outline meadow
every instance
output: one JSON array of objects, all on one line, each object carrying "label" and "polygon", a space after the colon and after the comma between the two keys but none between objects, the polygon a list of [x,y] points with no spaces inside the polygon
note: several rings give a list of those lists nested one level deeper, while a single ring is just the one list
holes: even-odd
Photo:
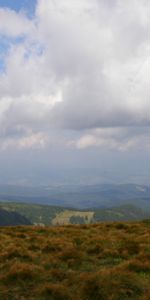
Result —
[{"label": "meadow", "polygon": [[45,226],[27,226],[5,227],[0,227],[0,299],[7,300],[43,300],[47,299],[58,300],[116,300],[137,299],[146,300],[150,299],[150,220],[145,220],[138,222],[118,222],[100,223],[89,225],[75,225],[55,226],[51,227]]}]

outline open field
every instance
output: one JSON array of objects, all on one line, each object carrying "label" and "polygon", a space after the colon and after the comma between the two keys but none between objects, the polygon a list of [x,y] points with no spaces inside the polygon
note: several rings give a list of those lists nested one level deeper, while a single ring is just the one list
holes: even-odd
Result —
[{"label": "open field", "polygon": [[88,224],[92,222],[94,219],[94,212],[89,211],[89,212],[70,210],[66,210],[64,211],[57,214],[56,213],[56,217],[52,220],[52,225],[66,225],[72,222],[71,221],[71,220],[77,223],[78,219],[79,220],[79,224],[83,219],[83,222]]},{"label": "open field", "polygon": [[1,227],[0,230],[0,299],[9,300],[39,300],[49,299],[58,300],[116,300],[137,299],[146,300],[150,299],[150,222],[147,220],[139,222],[122,222],[105,223],[89,225],[74,225],[50,227],[31,226],[9,227]]}]

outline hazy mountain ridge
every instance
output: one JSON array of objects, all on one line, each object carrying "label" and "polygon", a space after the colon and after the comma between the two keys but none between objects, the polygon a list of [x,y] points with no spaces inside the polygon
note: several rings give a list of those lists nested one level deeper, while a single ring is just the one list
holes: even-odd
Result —
[{"label": "hazy mountain ridge", "polygon": [[0,200],[7,200],[13,202],[20,202],[40,204],[46,204],[55,206],[66,207],[71,207],[79,209],[104,208],[124,205],[128,203],[139,207],[143,209],[150,210],[150,187],[148,186],[132,184],[120,184],[116,185],[110,184],[101,184],[97,185],[89,185],[59,186],[55,187],[53,186],[31,187],[8,185],[0,185]]}]

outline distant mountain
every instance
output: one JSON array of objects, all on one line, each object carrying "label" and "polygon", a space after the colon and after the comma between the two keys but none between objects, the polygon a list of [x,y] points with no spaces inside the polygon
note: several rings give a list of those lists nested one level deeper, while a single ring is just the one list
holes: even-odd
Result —
[{"label": "distant mountain", "polygon": [[24,216],[23,216],[17,212],[15,211],[10,211],[0,208],[0,226],[9,226],[26,225],[31,225],[32,223]]},{"label": "distant mountain", "polygon": [[[20,214],[29,220],[32,224],[49,225],[75,224],[87,224],[99,222],[104,221],[121,221],[136,220],[140,220],[150,218],[150,213],[142,210],[142,209],[130,204],[117,207],[101,209],[85,210],[76,210],[78,209],[60,207],[45,205],[41,205],[22,203],[1,202],[0,205],[1,208],[6,210],[10,213],[16,214]],[[16,224],[11,224],[14,225]]]},{"label": "distant mountain", "polygon": [[108,208],[113,207],[124,205],[128,203],[150,211],[150,186],[139,185],[133,184],[120,184],[116,185],[112,184],[98,184],[96,185],[87,185],[57,186],[45,186],[33,187],[9,185],[0,185],[0,200],[3,201],[19,202],[39,204],[46,204],[54,206],[66,207],[70,207],[78,209]]}]

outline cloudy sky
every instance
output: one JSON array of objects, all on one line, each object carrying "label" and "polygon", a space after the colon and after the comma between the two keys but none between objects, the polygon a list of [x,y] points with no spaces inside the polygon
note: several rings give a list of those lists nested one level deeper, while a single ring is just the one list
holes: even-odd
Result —
[{"label": "cloudy sky", "polygon": [[150,179],[150,38],[150,1],[146,0],[24,0],[0,0],[0,182],[27,184],[76,183],[119,182],[126,182],[149,183]]}]

